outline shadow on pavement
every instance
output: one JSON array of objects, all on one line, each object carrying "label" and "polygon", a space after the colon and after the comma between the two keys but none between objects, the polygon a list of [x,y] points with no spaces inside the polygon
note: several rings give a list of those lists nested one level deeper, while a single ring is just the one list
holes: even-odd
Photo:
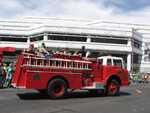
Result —
[{"label": "shadow on pavement", "polygon": [[[109,96],[105,96],[101,94],[92,94],[88,92],[71,92],[69,93],[68,93],[64,99],[69,99],[73,98],[71,99],[76,98],[95,98],[100,97],[105,98],[103,97],[107,97]],[[30,92],[26,93],[19,93],[17,94],[20,99],[25,100],[40,100],[49,99],[49,98],[46,94],[42,94],[35,92],[28,93]],[[129,96],[132,94],[127,92],[126,92],[122,92],[121,91],[120,96]]]},{"label": "shadow on pavement", "polygon": [[28,93],[30,92],[26,93],[18,93],[17,95],[20,99],[27,100],[40,100],[46,99],[50,98],[46,95],[34,92]]}]

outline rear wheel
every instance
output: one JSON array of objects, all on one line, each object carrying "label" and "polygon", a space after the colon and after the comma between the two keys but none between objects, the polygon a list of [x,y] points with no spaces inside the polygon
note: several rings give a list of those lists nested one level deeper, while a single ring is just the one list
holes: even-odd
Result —
[{"label": "rear wheel", "polygon": [[119,96],[120,92],[120,85],[118,81],[114,79],[113,79],[109,82],[108,83],[106,87],[106,95],[109,96]]},{"label": "rear wheel", "polygon": [[51,81],[50,82],[48,85],[48,88],[47,92],[50,97],[50,98],[55,99],[63,98],[67,92],[67,86],[66,82],[62,79],[54,79]]}]

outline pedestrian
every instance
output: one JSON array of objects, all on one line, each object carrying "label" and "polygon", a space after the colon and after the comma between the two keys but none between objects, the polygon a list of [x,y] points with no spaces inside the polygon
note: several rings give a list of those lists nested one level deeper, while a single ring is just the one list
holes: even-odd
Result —
[{"label": "pedestrian", "polygon": [[7,69],[7,73],[6,78],[4,85],[5,89],[6,88],[10,87],[12,78],[13,76],[13,65],[14,64],[10,63]]},{"label": "pedestrian", "polygon": [[8,68],[6,63],[3,63],[3,85],[6,79],[7,72],[7,68]]},{"label": "pedestrian", "polygon": [[0,63],[0,88],[4,87],[3,86],[3,70],[2,63]]}]

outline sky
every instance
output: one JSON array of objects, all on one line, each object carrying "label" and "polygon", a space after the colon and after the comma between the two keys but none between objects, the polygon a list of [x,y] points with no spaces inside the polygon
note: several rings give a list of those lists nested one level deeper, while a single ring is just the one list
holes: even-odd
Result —
[{"label": "sky", "polygon": [[29,16],[44,17],[66,17],[79,18],[98,19],[114,19],[114,18],[118,19],[131,20],[149,21],[150,19],[150,1],[148,0],[0,0],[0,19],[12,19],[21,18]]}]

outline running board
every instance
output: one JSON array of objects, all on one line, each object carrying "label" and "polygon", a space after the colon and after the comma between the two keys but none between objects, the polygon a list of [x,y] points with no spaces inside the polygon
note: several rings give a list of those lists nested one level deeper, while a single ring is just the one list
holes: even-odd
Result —
[{"label": "running board", "polygon": [[23,86],[17,86],[16,83],[11,83],[11,85],[15,88],[25,89],[27,87]]},{"label": "running board", "polygon": [[96,89],[105,89],[105,88],[104,84],[98,82],[94,82],[92,86],[89,86],[83,87],[81,88],[85,90]]}]

